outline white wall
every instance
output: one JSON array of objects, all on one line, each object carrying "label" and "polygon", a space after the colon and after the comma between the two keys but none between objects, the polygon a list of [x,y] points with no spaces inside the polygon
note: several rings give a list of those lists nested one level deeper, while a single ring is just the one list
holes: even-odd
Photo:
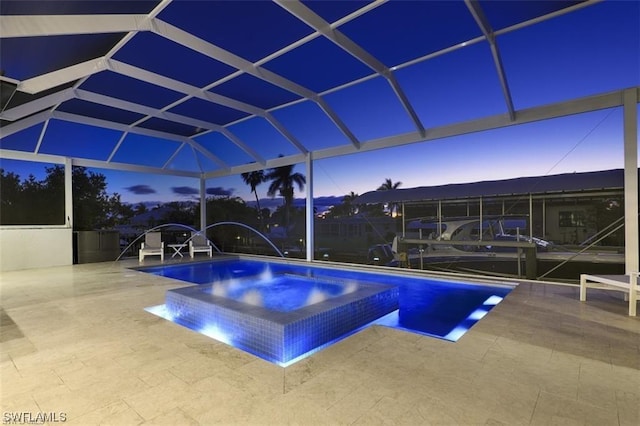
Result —
[{"label": "white wall", "polygon": [[32,227],[26,228],[17,227],[15,228],[0,228],[0,271],[4,271],[66,265],[71,265],[73,261],[73,236],[71,228]]}]

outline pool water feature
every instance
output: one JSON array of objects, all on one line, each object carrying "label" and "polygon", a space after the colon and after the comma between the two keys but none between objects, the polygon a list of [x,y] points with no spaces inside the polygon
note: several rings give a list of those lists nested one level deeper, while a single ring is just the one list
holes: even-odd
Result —
[{"label": "pool water feature", "polygon": [[339,296],[357,291],[359,287],[356,282],[329,281],[290,274],[277,276],[267,273],[256,276],[248,276],[241,279],[235,278],[217,281],[211,284],[203,285],[202,291],[209,292],[215,296],[227,298],[250,305],[261,306],[269,310],[285,312],[292,311]]},{"label": "pool water feature", "polygon": [[485,285],[437,280],[401,274],[388,274],[348,268],[340,269],[303,264],[232,259],[177,265],[139,268],[145,272],[197,284],[167,291],[164,305],[148,308],[150,312],[244,350],[276,364],[285,366],[366,326],[376,324],[453,341],[457,340],[506,296],[513,287],[509,285]]}]

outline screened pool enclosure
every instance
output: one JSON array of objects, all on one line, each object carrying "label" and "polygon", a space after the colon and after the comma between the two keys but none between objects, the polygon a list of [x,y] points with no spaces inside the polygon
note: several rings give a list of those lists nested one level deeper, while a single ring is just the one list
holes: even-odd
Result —
[{"label": "screened pool enclosure", "polygon": [[[385,149],[443,143],[452,138],[510,128],[605,110],[615,111],[619,137],[606,143],[623,153],[619,166],[625,170],[625,257],[627,270],[638,270],[638,106],[640,83],[640,3],[629,1],[237,1],[2,1],[0,5],[1,67],[0,160],[3,165],[14,160],[64,165],[64,213],[56,224],[43,226],[1,226],[2,270],[72,264],[71,236],[74,222],[71,189],[72,166],[197,179],[201,202],[206,198],[209,180],[288,165],[301,165],[306,179],[306,259],[312,260],[314,247],[314,166],[320,161],[349,156],[354,168],[366,169],[359,155]],[[209,225],[202,211],[200,229]]]}]

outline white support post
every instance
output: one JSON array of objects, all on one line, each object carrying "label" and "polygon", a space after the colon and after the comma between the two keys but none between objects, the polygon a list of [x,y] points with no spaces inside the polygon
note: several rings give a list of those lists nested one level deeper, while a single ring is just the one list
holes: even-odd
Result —
[{"label": "white support post", "polygon": [[483,200],[482,196],[480,196],[479,201],[479,240],[481,241],[483,238]]},{"label": "white support post", "polygon": [[306,195],[306,260],[311,262],[314,258],[314,227],[313,182],[313,159],[310,151],[306,156],[306,182],[307,186]]},{"label": "white support post", "polygon": [[[206,211],[207,213],[206,204],[206,180],[202,174],[200,180],[200,230],[205,231],[207,224]],[[205,236],[206,238],[206,233]]]},{"label": "white support post", "polygon": [[637,89],[633,88],[624,91],[623,95],[624,137],[624,188],[625,230],[625,268],[626,274],[637,273],[639,270],[639,254],[638,216],[639,212],[638,205],[638,110],[637,106],[638,100]]},{"label": "white support post", "polygon": [[73,213],[73,191],[72,180],[73,164],[72,159],[67,157],[64,164],[64,183],[65,187],[64,191],[65,197],[65,223],[67,227],[73,229],[74,218]]},{"label": "white support post", "polygon": [[402,228],[401,226],[402,234],[404,236],[406,235],[405,218],[405,204],[403,201],[401,204],[401,212],[402,216],[401,221]]},{"label": "white support post", "polygon": [[438,240],[443,239],[441,238],[442,234],[442,201],[438,199]]},{"label": "white support post", "polygon": [[533,239],[533,202],[532,193],[530,193],[529,196],[529,237]]},{"label": "white support post", "polygon": [[541,238],[546,239],[546,198],[542,198],[542,233]]},{"label": "white support post", "polygon": [[629,316],[637,316],[637,311],[638,289],[638,274],[639,273],[635,272],[630,274],[630,278],[629,301]]}]

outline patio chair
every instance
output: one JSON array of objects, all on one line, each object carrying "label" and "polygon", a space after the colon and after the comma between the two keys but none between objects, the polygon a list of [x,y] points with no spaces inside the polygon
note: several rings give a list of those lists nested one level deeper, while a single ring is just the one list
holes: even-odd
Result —
[{"label": "patio chair", "polygon": [[160,232],[150,232],[145,235],[145,241],[141,245],[139,252],[139,261],[142,262],[145,256],[155,255],[159,255],[162,261],[164,261],[164,243],[162,240]]},{"label": "patio chair", "polygon": [[629,274],[623,275],[598,275],[580,274],[580,301],[586,301],[587,295],[587,288],[607,288],[624,292],[626,301],[628,297],[629,307],[629,316],[637,316],[637,302],[640,298],[639,272],[630,272]]},{"label": "patio chair", "polygon": [[189,254],[192,259],[197,252],[203,252],[208,253],[209,257],[212,257],[212,246],[211,244],[204,234],[200,233],[192,232],[191,237],[189,241]]}]

